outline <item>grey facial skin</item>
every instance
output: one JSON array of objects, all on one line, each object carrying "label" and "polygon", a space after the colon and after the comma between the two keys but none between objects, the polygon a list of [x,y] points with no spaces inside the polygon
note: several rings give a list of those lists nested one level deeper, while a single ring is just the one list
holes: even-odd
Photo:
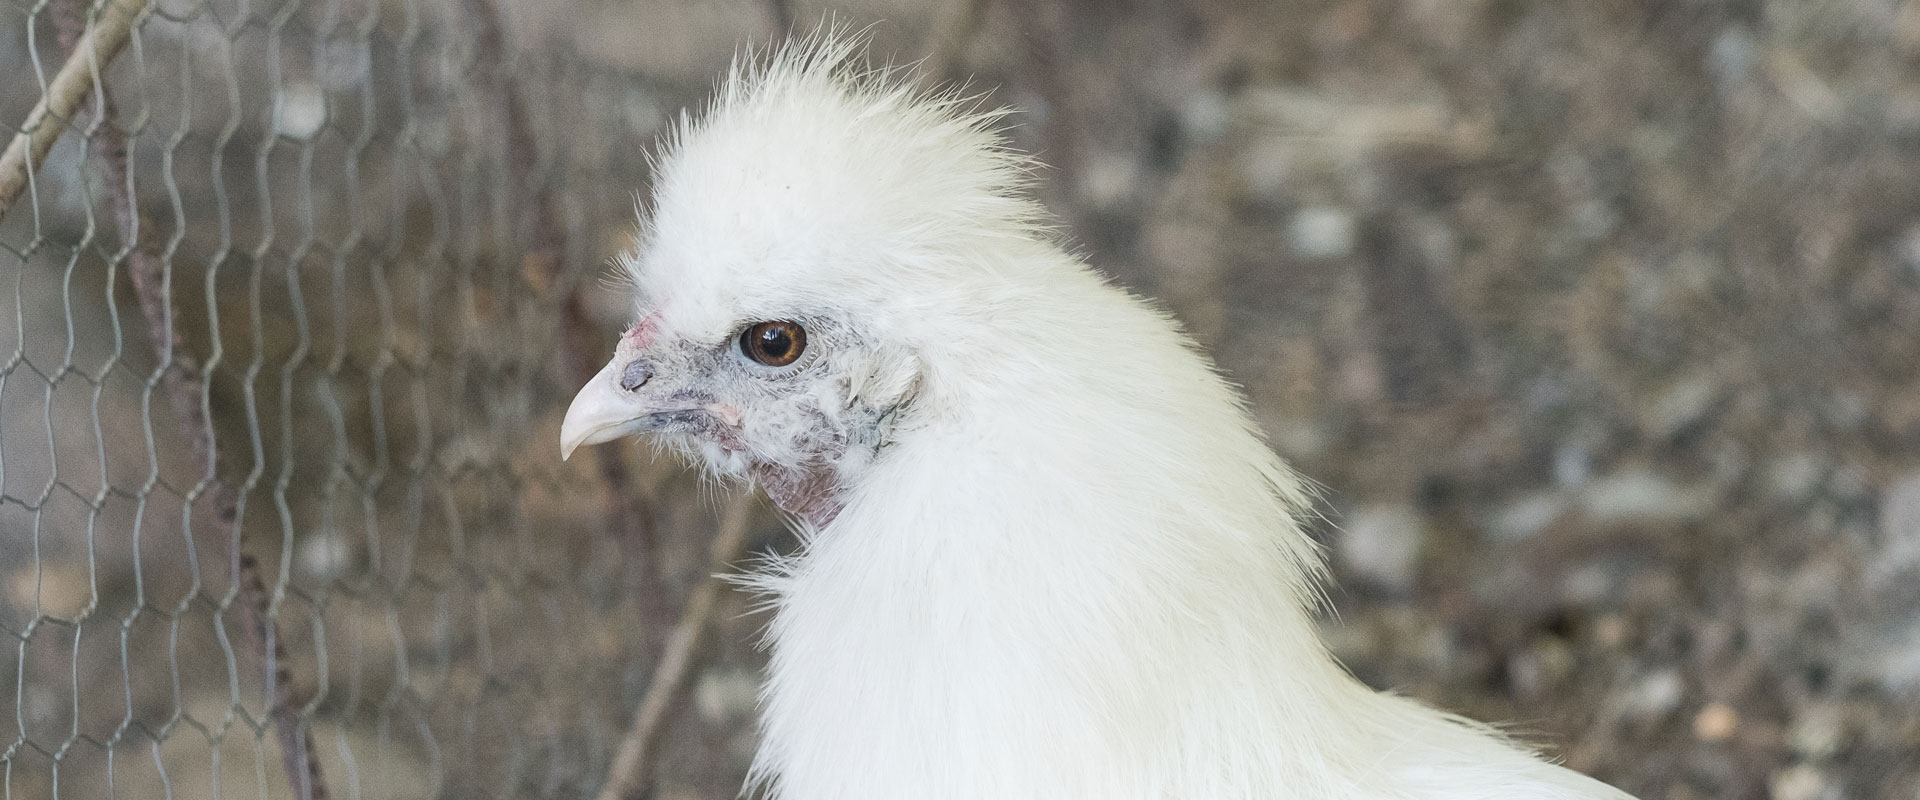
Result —
[{"label": "grey facial skin", "polygon": [[613,360],[580,391],[562,427],[563,458],[577,446],[644,434],[658,444],[703,461],[717,472],[751,478],[784,510],[817,527],[830,523],[843,506],[841,471],[870,462],[908,411],[918,383],[917,362],[901,353],[870,347],[858,337],[829,323],[807,325],[807,350],[792,366],[770,367],[753,361],[739,350],[737,331],[726,340],[697,342],[653,336],[645,321],[623,338]]}]

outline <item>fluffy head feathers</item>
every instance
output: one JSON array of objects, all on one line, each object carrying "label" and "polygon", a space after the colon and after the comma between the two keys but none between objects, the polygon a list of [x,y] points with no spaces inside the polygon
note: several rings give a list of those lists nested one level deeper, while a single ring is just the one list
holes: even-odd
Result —
[{"label": "fluffy head feathers", "polygon": [[955,95],[922,95],[887,72],[865,70],[852,58],[857,41],[831,38],[735,67],[704,116],[681,124],[659,161],[652,213],[637,251],[623,263],[650,305],[724,322],[721,306],[732,305],[730,312],[775,314],[797,305],[860,305],[882,316],[953,307],[985,274],[999,270],[1003,241],[1035,235],[1041,210],[1023,194],[1027,165],[991,128],[1000,114],[968,110],[969,102]]}]

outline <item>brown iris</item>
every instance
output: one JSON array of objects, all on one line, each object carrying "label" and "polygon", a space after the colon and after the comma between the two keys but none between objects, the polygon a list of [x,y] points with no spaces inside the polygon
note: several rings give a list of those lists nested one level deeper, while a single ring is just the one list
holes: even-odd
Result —
[{"label": "brown iris", "polygon": [[756,362],[773,367],[787,366],[797,360],[806,347],[806,335],[804,329],[796,323],[785,321],[765,321],[749,326],[742,332],[739,343],[742,352]]}]

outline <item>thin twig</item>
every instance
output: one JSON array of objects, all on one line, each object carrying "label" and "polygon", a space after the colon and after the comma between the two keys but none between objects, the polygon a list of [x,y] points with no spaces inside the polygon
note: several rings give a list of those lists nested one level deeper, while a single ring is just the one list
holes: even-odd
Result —
[{"label": "thin twig", "polygon": [[[101,81],[97,117],[86,132],[90,157],[101,175],[103,187],[123,249],[115,258],[124,259],[161,370],[159,385],[174,413],[181,436],[189,443],[202,477],[199,495],[190,496],[198,530],[233,544],[225,554],[234,571],[234,603],[252,649],[259,661],[271,695],[270,720],[281,745],[283,766],[296,797],[302,800],[324,800],[329,794],[301,706],[315,698],[301,698],[294,688],[286,651],[273,614],[273,601],[260,572],[258,560],[237,542],[238,504],[232,488],[218,477],[218,456],[207,404],[205,375],[188,352],[185,337],[174,323],[165,268],[156,256],[151,227],[145,224],[134,202],[126,133],[111,123],[115,115],[111,94]],[[144,4],[144,0],[115,1],[91,27],[86,23],[85,0],[61,0],[52,8],[56,36],[67,60],[59,74],[74,72],[88,76],[88,86],[99,73],[87,63],[93,58],[103,71]],[[105,26],[119,26],[118,33],[101,31]]]},{"label": "thin twig", "polygon": [[112,0],[101,12],[95,24],[84,28],[84,34],[72,44],[63,44],[64,62],[0,158],[0,219],[4,219],[12,205],[28,185],[61,134],[79,110],[94,87],[97,78],[113,60],[126,43],[135,23],[146,8],[149,0]]},{"label": "thin twig", "polygon": [[[551,190],[536,179],[538,151],[522,90],[499,66],[508,52],[497,7],[487,0],[465,0],[466,8],[476,27],[476,84],[493,96],[491,106],[500,110],[507,164],[515,190],[531,203],[532,213],[527,215],[526,272],[545,287],[558,286],[565,260],[565,237]],[[605,496],[605,514],[613,534],[623,546],[639,546],[640,585],[650,598],[664,593],[659,546],[648,499],[632,477],[622,451],[616,447],[593,448]],[[563,303],[560,322],[562,352],[569,392],[585,384],[601,368],[598,354],[605,348],[603,336],[588,317],[580,291],[573,289]],[[649,613],[648,622],[658,619]]]},{"label": "thin twig", "polygon": [[719,530],[710,545],[709,564],[713,573],[691,592],[629,728],[616,753],[598,800],[631,800],[652,783],[654,759],[666,721],[687,687],[715,609],[731,582],[725,573],[745,554],[749,542],[754,503],[750,494],[737,498],[722,517]]},{"label": "thin twig", "polygon": [[[668,636],[661,636],[670,607],[650,505],[617,447],[595,448],[610,531],[624,547],[640,547],[638,587],[646,654],[659,654],[654,664],[654,678],[614,761],[603,796],[621,797],[650,782],[659,729],[682,692],[709,615],[721,588],[713,578],[695,588],[683,607],[679,623]],[[532,204],[527,235],[527,273],[546,288],[559,285],[565,252],[564,234],[550,189],[536,180],[537,148],[520,85],[499,68],[507,47],[497,7],[488,0],[463,0],[476,26],[476,83],[500,112],[507,163],[515,190]],[[567,367],[568,391],[583,384],[598,372],[602,339],[587,315],[578,289],[570,291],[561,311],[562,357]],[[728,514],[712,547],[717,563],[730,563],[744,553],[748,517],[745,501]]]}]

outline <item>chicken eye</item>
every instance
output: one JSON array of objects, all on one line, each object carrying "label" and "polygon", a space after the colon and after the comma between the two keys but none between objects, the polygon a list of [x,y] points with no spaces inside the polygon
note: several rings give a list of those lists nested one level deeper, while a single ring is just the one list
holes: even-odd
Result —
[{"label": "chicken eye", "polygon": [[767,366],[780,367],[794,363],[806,348],[806,335],[804,329],[796,323],[785,321],[765,321],[747,327],[741,334],[739,344],[742,353],[754,361]]}]

